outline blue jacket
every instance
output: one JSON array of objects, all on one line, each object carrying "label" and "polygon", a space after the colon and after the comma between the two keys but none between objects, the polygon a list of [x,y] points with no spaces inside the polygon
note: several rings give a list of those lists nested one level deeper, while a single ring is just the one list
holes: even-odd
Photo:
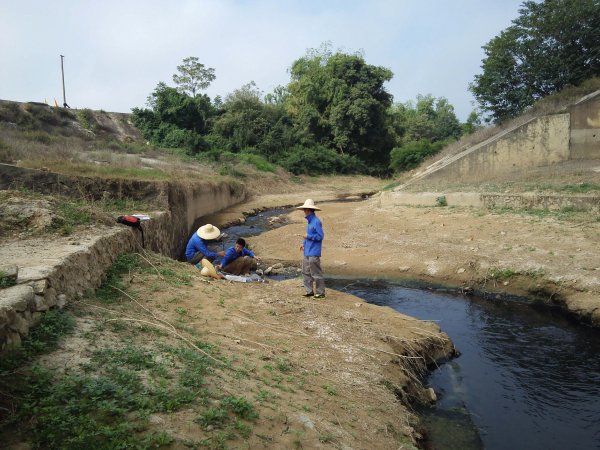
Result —
[{"label": "blue jacket", "polygon": [[199,251],[205,256],[214,259],[218,257],[218,254],[209,250],[206,245],[206,241],[198,236],[195,231],[191,238],[190,238],[186,247],[185,256],[188,261]]},{"label": "blue jacket", "polygon": [[324,234],[321,222],[313,212],[305,217],[308,223],[307,225],[306,234],[307,238],[303,241],[304,249],[304,256],[321,256],[321,252],[322,242],[324,238]]},{"label": "blue jacket", "polygon": [[236,253],[235,247],[229,247],[225,253],[225,255],[221,261],[221,267],[226,267],[230,263],[239,257],[246,256],[255,257],[253,252],[245,248],[244,247],[240,253]]}]

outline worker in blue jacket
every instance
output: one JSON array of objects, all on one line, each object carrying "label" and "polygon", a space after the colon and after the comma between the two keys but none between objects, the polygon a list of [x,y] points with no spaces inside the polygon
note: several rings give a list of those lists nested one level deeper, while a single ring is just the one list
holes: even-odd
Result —
[{"label": "worker in blue jacket", "polygon": [[213,240],[217,240],[221,234],[220,230],[211,224],[207,224],[200,227],[190,238],[186,247],[185,256],[188,263],[197,264],[204,258],[212,262],[219,256],[224,256],[225,252],[224,251],[216,252],[210,251],[207,246],[207,241]]},{"label": "worker in blue jacket", "polygon": [[257,261],[261,260],[251,251],[246,248],[246,241],[242,238],[238,238],[234,246],[227,249],[227,250],[219,265],[215,266],[219,269],[222,269],[223,271],[233,275],[243,275],[247,274],[252,270],[257,270]]},{"label": "worker in blue jacket", "polygon": [[303,253],[302,270],[304,287],[306,292],[303,297],[325,298],[325,284],[320,262],[322,243],[324,238],[324,234],[321,222],[314,212],[321,209],[316,207],[312,199],[307,199],[304,204],[296,208],[303,210],[307,223],[306,233],[300,249]]}]

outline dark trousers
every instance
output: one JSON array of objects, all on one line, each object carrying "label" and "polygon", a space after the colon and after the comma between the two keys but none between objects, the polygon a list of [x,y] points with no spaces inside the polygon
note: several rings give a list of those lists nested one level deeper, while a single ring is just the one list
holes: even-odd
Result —
[{"label": "dark trousers", "polygon": [[205,257],[203,253],[201,252],[196,252],[196,254],[190,259],[187,262],[194,265],[198,263],[204,258],[205,258],[211,262],[212,263],[213,262],[215,258],[213,257]]}]

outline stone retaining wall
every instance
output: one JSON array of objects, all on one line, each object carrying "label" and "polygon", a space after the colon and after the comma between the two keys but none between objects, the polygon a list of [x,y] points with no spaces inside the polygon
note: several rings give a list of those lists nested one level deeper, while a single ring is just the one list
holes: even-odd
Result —
[{"label": "stone retaining wall", "polygon": [[[120,254],[142,251],[140,230],[116,224],[113,226],[95,226],[66,238],[56,238],[49,241],[44,240],[36,247],[35,258],[23,251],[10,252],[6,250],[10,243],[4,245],[0,252],[0,269],[4,277],[16,281],[16,285],[0,290],[0,352],[19,345],[31,327],[37,323],[44,312],[52,308],[61,308],[70,302],[82,298],[86,290],[98,287],[101,283],[106,271]],[[182,254],[198,214],[212,214],[245,199],[245,188],[237,184],[222,183],[216,184],[206,183],[189,187],[173,184],[163,186],[165,195],[169,200],[169,211],[149,213],[151,220],[143,222],[145,249],[176,258]],[[16,242],[14,246],[24,246],[23,242]],[[6,261],[8,254],[15,261]]]}]

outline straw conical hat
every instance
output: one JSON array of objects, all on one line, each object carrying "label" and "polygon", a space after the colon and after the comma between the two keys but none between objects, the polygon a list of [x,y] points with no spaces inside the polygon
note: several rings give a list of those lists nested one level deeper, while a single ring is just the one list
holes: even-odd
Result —
[{"label": "straw conical hat", "polygon": [[211,277],[216,279],[220,279],[221,278],[216,271],[215,267],[213,265],[208,259],[204,258],[201,260],[201,264],[203,268],[200,273],[204,276]]},{"label": "straw conical hat", "polygon": [[207,224],[205,225],[200,227],[197,231],[197,235],[203,239],[209,240],[214,239],[216,239],[221,234],[219,229],[211,224]]},{"label": "straw conical hat", "polygon": [[314,201],[311,199],[307,199],[304,203],[304,204],[298,207],[295,208],[298,209],[305,209],[318,210],[320,211],[321,209],[315,206]]}]

